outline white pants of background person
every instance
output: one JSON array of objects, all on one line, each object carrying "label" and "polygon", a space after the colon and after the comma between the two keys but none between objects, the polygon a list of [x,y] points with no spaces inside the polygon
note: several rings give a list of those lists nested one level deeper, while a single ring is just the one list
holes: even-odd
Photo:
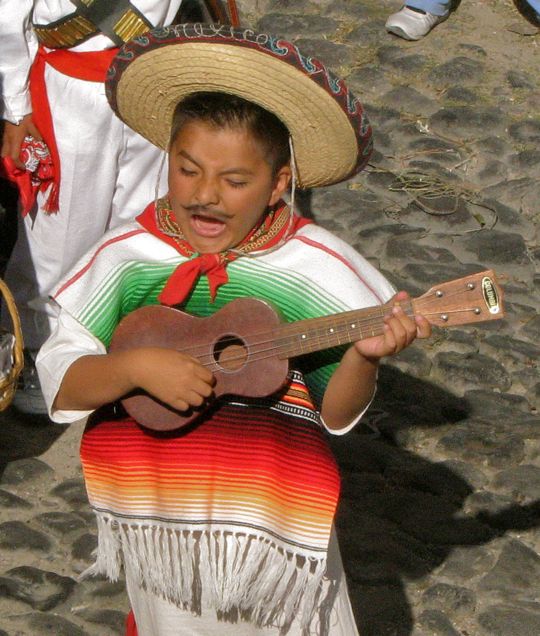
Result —
[{"label": "white pants of background person", "polygon": [[[424,37],[435,27],[448,18],[453,4],[452,0],[406,0],[404,6],[398,11],[390,15],[385,24],[386,31],[408,40],[418,40]],[[525,17],[540,24],[540,0],[524,0],[531,9],[531,15]],[[537,15],[535,20],[534,13]]]},{"label": "white pants of background person", "polygon": [[[26,347],[31,350],[39,348],[55,325],[56,309],[48,299],[49,289],[107,230],[133,218],[154,198],[161,154],[159,150],[123,124],[116,116],[106,100],[103,83],[85,81],[68,77],[47,66],[46,71],[47,88],[61,164],[60,212],[46,215],[42,210],[19,221],[18,238],[6,272],[6,281],[13,291],[21,318]],[[160,195],[166,191],[166,170],[164,169]]]},{"label": "white pants of background person", "polygon": [[[446,14],[451,7],[452,3],[452,0],[406,0],[405,4],[410,7],[422,10],[433,15],[442,16]],[[526,0],[529,5],[538,13],[540,13],[540,0]]]}]

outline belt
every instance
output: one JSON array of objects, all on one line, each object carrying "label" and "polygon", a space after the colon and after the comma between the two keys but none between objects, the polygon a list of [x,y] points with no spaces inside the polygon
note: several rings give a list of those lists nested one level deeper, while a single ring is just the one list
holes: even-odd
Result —
[{"label": "belt", "polygon": [[[98,34],[103,34],[104,30],[100,28],[87,17],[79,12],[75,12],[63,18],[47,25],[33,24],[33,29],[40,44],[50,49],[63,48],[71,48]],[[133,8],[129,8],[119,16],[117,21],[112,24],[109,31],[104,33],[113,40],[117,46],[131,39],[147,31],[153,27],[143,16]]]}]

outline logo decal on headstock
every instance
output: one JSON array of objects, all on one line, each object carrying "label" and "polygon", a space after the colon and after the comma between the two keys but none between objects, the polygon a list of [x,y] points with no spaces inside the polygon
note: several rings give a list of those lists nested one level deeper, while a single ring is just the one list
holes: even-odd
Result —
[{"label": "logo decal on headstock", "polygon": [[495,286],[493,282],[490,278],[486,276],[482,280],[482,292],[487,306],[491,314],[496,314],[500,312],[500,306],[498,294]]}]

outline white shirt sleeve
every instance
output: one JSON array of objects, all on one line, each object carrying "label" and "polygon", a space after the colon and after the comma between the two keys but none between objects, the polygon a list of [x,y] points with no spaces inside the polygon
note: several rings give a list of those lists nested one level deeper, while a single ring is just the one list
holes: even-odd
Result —
[{"label": "white shirt sleeve", "polygon": [[39,375],[42,391],[48,407],[50,419],[58,423],[71,423],[79,420],[89,415],[93,411],[72,410],[53,410],[52,406],[60,388],[65,374],[71,365],[79,358],[86,355],[101,355],[106,353],[106,349],[102,342],[94,336],[67,312],[61,308],[56,329],[44,344],[40,350],[36,360],[36,367]]},{"label": "white shirt sleeve", "polygon": [[2,5],[0,13],[0,82],[2,95],[0,117],[18,125],[26,114],[30,113],[32,109],[30,100],[28,79],[31,66],[37,51],[37,41],[30,22],[34,2],[30,0],[2,0]]}]

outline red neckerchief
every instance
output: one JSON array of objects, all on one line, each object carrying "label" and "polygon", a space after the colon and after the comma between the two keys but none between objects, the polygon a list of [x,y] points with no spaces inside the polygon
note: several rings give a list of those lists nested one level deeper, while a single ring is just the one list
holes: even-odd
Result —
[{"label": "red neckerchief", "polygon": [[208,278],[211,300],[214,301],[218,288],[229,280],[225,266],[243,254],[275,247],[289,232],[293,234],[311,220],[294,216],[293,222],[289,225],[289,209],[283,201],[278,202],[276,208],[268,212],[233,251],[229,250],[215,254],[210,253],[198,254],[185,239],[175,220],[167,196],[154,203],[150,204],[136,220],[148,231],[176,249],[180,254],[191,259],[178,266],[169,278],[158,299],[160,303],[170,306],[177,305],[184,301],[201,275],[205,274]]}]

